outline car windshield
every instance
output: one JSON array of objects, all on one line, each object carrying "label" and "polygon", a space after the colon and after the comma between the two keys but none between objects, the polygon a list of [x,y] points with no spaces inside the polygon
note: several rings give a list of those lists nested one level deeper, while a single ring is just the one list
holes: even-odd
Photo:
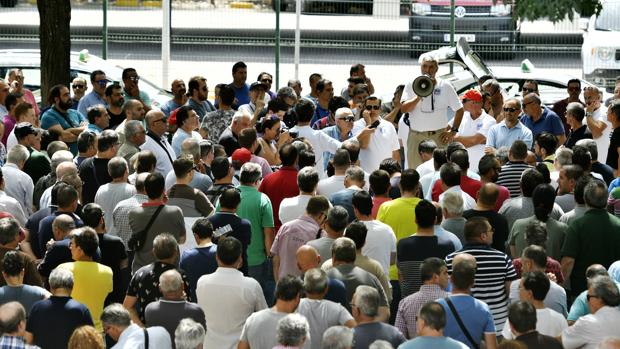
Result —
[{"label": "car windshield", "polygon": [[599,16],[596,18],[595,27],[596,30],[609,31],[620,31],[620,21],[617,19],[620,18],[620,1],[615,1],[613,2],[605,2],[602,10]]}]

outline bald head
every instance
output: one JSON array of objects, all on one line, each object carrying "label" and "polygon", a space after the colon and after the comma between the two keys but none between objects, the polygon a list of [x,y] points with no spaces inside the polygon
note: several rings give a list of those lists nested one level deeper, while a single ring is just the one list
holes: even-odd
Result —
[{"label": "bald head", "polygon": [[171,269],[161,274],[159,278],[159,287],[163,295],[167,297],[171,294],[183,294],[183,282],[182,277],[178,271],[174,269]]},{"label": "bald head", "polygon": [[601,341],[597,347],[597,349],[620,349],[620,338],[614,337],[607,337]]},{"label": "bald head", "polygon": [[607,270],[603,265],[599,264],[591,264],[586,270],[586,277],[589,279],[593,278],[596,276],[608,276],[608,274]]},{"label": "bald head", "polygon": [[66,214],[61,214],[55,218],[52,224],[52,228],[54,235],[54,239],[58,241],[64,239],[72,230],[76,228],[75,222],[74,222],[73,218]]},{"label": "bald head", "polygon": [[296,255],[297,265],[300,270],[303,273],[310,269],[319,267],[320,261],[321,263],[320,257],[318,251],[314,247],[307,245],[303,245],[297,249]]},{"label": "bald head", "polygon": [[471,263],[476,264],[476,260],[474,256],[470,254],[466,253],[461,253],[456,255],[453,259],[453,266],[457,265],[457,264],[465,262],[466,263]]},{"label": "bald head", "polygon": [[6,335],[22,336],[25,329],[25,325],[26,313],[24,307],[18,302],[10,302],[0,306],[0,332]]},{"label": "bald head", "polygon": [[495,207],[499,194],[498,186],[494,183],[485,183],[479,191],[479,195],[478,199],[479,203],[486,207]]},{"label": "bald head", "polygon": [[71,161],[67,161],[60,163],[56,168],[56,175],[59,180],[62,180],[63,177],[73,175],[78,175],[78,173],[77,166]]},{"label": "bald head", "polygon": [[146,113],[145,119],[148,127],[150,128],[150,127],[155,119],[156,121],[158,118],[165,117],[164,113],[159,110],[153,109]]}]

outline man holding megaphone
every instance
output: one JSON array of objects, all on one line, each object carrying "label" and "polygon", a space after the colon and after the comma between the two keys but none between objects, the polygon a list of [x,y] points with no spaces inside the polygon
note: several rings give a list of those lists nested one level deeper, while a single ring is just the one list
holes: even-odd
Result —
[{"label": "man holding megaphone", "polygon": [[[409,131],[406,135],[406,144],[403,144],[407,160],[406,168],[415,168],[423,162],[417,150],[420,143],[427,139],[432,139],[441,147],[445,147],[455,136],[461,123],[464,110],[456,92],[450,83],[436,77],[438,69],[438,62],[435,57],[425,55],[422,59],[421,70],[422,76],[407,84],[403,93],[401,111],[408,114],[403,115],[402,126],[409,127]],[[448,124],[448,107],[455,112],[454,122],[452,128]]]}]

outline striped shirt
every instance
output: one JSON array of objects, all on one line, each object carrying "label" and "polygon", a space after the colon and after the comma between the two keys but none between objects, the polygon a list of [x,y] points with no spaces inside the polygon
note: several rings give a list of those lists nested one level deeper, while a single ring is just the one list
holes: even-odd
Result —
[{"label": "striped shirt", "polygon": [[445,297],[449,294],[441,289],[440,285],[432,284],[426,284],[421,286],[419,291],[401,300],[398,307],[398,311],[396,316],[395,325],[407,339],[415,338],[417,333],[416,322],[416,318],[422,306],[429,302]]},{"label": "striped shirt", "polygon": [[486,303],[489,307],[493,316],[497,335],[500,335],[508,315],[509,298],[506,289],[505,282],[516,280],[517,276],[513,266],[512,260],[506,254],[496,250],[487,245],[479,244],[467,244],[460,251],[449,254],[445,259],[448,268],[448,272],[452,273],[452,261],[456,254],[465,253],[470,254],[476,258],[477,266],[474,285],[471,289],[471,295],[476,298]]},{"label": "striped shirt", "polygon": [[520,195],[520,180],[522,175],[524,171],[533,167],[521,161],[515,162],[509,162],[502,166],[496,185],[501,185],[505,187],[509,190],[511,199]]}]

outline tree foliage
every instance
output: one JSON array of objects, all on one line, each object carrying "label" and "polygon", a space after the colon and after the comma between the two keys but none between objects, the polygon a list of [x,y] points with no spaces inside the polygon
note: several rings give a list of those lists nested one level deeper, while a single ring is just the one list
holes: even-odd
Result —
[{"label": "tree foliage", "polygon": [[70,30],[71,8],[70,0],[37,0],[40,22],[39,37],[40,41],[41,71],[41,96],[43,105],[47,105],[47,94],[50,88],[55,85],[60,84],[68,85],[70,81]]},{"label": "tree foliage", "polygon": [[[518,19],[525,20],[530,20],[547,19],[555,23],[563,20],[567,18],[573,20],[575,13],[583,17],[590,17],[591,15],[601,13],[602,5],[600,0],[514,0],[515,10],[515,15]],[[513,1],[506,0],[504,3],[508,3]]]}]

